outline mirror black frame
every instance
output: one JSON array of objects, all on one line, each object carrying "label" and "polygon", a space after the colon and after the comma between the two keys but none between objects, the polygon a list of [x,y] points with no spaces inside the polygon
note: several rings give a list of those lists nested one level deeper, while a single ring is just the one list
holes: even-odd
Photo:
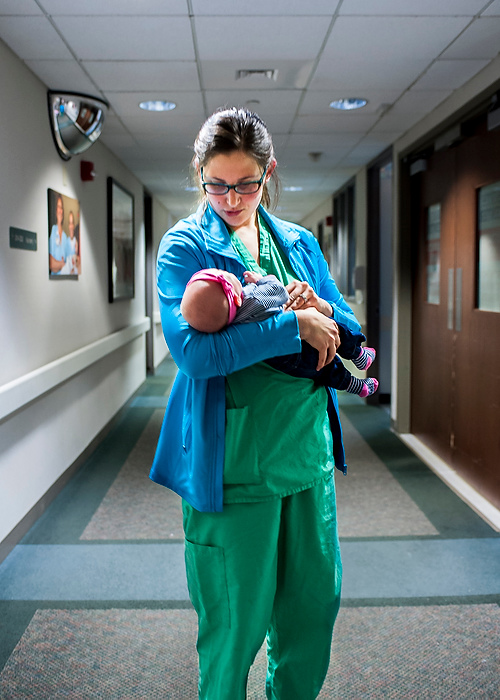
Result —
[{"label": "mirror black frame", "polygon": [[104,100],[81,93],[56,91],[50,90],[47,92],[50,125],[56,148],[61,158],[67,161],[73,156],[85,152],[98,139],[101,134],[106,112],[109,108],[109,104]]}]

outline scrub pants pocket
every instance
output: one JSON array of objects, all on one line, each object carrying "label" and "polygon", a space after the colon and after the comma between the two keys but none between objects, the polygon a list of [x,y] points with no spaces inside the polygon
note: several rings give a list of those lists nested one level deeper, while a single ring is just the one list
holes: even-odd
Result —
[{"label": "scrub pants pocket", "polygon": [[210,627],[230,627],[230,617],[226,570],[224,551],[221,547],[196,544],[186,539],[185,544],[185,557],[187,578],[190,598],[200,619],[204,619]]}]

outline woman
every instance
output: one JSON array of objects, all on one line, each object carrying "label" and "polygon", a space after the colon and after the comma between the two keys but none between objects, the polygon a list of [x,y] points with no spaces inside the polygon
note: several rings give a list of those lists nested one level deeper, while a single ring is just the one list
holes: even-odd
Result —
[{"label": "woman", "polygon": [[61,274],[66,262],[66,257],[67,235],[63,229],[64,215],[63,197],[59,193],[56,198],[56,223],[53,224],[49,238],[49,269],[51,274]]},{"label": "woman", "polygon": [[[150,478],[182,495],[186,546],[186,568],[190,596],[198,615],[199,697],[205,700],[244,700],[249,668],[267,634],[268,644],[267,698],[286,700],[317,698],[328,668],[332,631],[340,600],[341,567],[336,522],[333,464],[344,470],[344,458],[335,394],[309,380],[290,377],[263,362],[266,358],[300,352],[302,338],[319,351],[319,369],[334,358],[339,341],[336,319],[357,333],[359,326],[330,276],[316,239],[307,230],[269,215],[262,205],[269,206],[268,182],[275,177],[276,160],[269,131],[258,116],[240,108],[218,111],[206,121],[196,139],[193,163],[205,196],[198,213],[176,224],[162,239],[158,256],[158,289],[164,335],[179,370],[170,396]],[[214,334],[192,330],[181,315],[180,303],[190,277],[201,268],[222,268],[243,280],[244,270],[276,275],[290,291],[289,310],[258,323],[230,326]]]}]

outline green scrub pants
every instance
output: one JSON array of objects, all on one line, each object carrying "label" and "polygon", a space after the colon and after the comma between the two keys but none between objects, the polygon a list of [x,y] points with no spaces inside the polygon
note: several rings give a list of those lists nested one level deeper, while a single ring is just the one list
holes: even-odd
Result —
[{"label": "green scrub pants", "polygon": [[333,627],[340,603],[341,566],[336,517],[334,481],[332,476],[308,489],[286,497],[262,502],[225,505],[222,513],[200,513],[184,502],[183,506],[186,541],[186,568],[190,597],[198,615],[199,695],[200,700],[245,700],[249,669],[267,634],[268,669],[266,685],[267,698],[273,700],[313,700],[319,693],[328,669]]}]

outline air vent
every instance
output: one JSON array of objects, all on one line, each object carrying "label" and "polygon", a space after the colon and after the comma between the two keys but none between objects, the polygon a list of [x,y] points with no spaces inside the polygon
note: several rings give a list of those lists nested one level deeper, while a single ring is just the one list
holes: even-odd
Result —
[{"label": "air vent", "polygon": [[249,77],[260,77],[276,81],[278,74],[278,69],[244,69],[236,71],[236,80],[238,80]]}]

